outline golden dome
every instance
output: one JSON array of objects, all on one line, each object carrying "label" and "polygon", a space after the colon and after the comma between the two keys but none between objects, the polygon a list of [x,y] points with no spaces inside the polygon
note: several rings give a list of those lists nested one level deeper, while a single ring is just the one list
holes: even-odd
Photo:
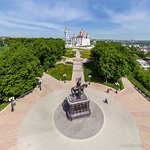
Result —
[{"label": "golden dome", "polygon": [[83,37],[84,35],[85,34],[83,29],[82,28],[79,35]]}]

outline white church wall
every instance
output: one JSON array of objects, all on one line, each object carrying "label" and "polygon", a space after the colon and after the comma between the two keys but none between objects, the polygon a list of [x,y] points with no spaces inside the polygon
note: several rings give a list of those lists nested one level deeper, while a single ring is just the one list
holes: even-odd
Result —
[{"label": "white church wall", "polygon": [[[90,46],[90,38],[85,36],[85,33],[82,34],[84,35],[79,34],[79,36],[75,37],[77,36],[74,36],[70,38],[70,36],[68,28],[65,28],[64,35],[64,39],[66,42],[66,47],[75,46]],[[84,32],[83,29],[82,32]],[[81,34],[81,31],[80,32]]]},{"label": "white church wall", "polygon": [[90,46],[90,39],[88,38],[83,38],[82,41],[82,46]]}]

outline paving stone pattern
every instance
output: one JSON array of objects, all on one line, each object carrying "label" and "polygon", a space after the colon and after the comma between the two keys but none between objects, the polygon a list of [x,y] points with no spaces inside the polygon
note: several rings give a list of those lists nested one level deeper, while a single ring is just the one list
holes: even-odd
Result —
[{"label": "paving stone pattern", "polygon": [[[18,100],[14,112],[11,112],[11,108],[10,105],[0,112],[0,150],[17,150],[17,142],[20,128],[26,115],[33,106],[42,98],[48,94],[49,94],[60,89],[63,89],[71,87],[75,82],[76,77],[78,77],[82,76],[83,79],[83,77],[82,62],[78,60],[78,62],[74,62],[74,65],[72,82],[67,81],[65,85],[62,81],[58,81],[52,77],[46,74],[44,74],[42,79],[43,81],[42,85],[42,89],[41,91],[37,88],[33,90],[33,92]],[[122,78],[125,89],[117,94],[116,95],[115,90],[111,91],[108,93],[106,93],[108,87],[97,83],[91,83],[90,88],[92,89],[96,89],[96,90],[106,94],[106,96],[112,97],[115,101],[115,103],[117,103],[121,105],[129,114],[131,116],[137,127],[139,132],[141,144],[139,146],[144,150],[150,150],[150,102],[147,101],[141,94],[137,92],[127,78]],[[128,149],[128,145],[123,145],[125,150],[129,149],[130,150],[135,150],[137,145],[135,145],[131,143],[131,147],[129,148]],[[108,98],[109,105],[113,104],[113,102],[109,101],[109,99]],[[114,148],[116,143],[114,141]],[[105,124],[104,122],[104,126],[106,126]],[[110,143],[106,143],[107,145]]]}]

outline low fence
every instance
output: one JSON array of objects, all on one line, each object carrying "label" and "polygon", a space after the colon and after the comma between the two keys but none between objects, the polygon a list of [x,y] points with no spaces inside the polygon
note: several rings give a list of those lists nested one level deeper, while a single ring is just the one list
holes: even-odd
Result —
[{"label": "low fence", "polygon": [[149,101],[150,101],[150,96],[144,93],[140,90],[141,89],[135,86],[133,87],[144,97]]},{"label": "low fence", "polygon": [[39,86],[41,86],[38,81],[36,85],[34,88],[20,96],[15,99],[16,101],[20,99],[21,98],[22,98],[31,93],[32,93],[35,88],[40,88],[38,89],[42,88]]},{"label": "low fence", "polygon": [[31,93],[33,93],[31,92],[35,89],[33,89],[27,92],[15,99],[16,101],[20,99],[21,98],[22,98]]}]

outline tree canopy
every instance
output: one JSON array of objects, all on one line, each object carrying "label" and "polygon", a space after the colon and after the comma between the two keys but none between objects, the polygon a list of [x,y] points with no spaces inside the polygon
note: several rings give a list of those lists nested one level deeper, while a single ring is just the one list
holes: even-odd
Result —
[{"label": "tree canopy", "polygon": [[129,74],[133,76],[136,79],[141,82],[144,87],[148,89],[146,90],[150,90],[150,74],[142,68],[140,66],[137,62],[136,60],[135,53],[137,54],[137,51],[132,49],[133,48],[128,48],[123,46],[119,43],[108,42],[108,43],[98,41],[100,42],[97,42],[95,47],[91,50],[91,57],[94,62],[94,66],[97,71],[99,75],[100,76],[106,79],[106,83],[108,78],[116,81],[121,77]]},{"label": "tree canopy", "polygon": [[49,38],[51,39],[37,38],[7,38],[5,41],[10,48],[8,50],[4,52],[0,59],[0,100],[7,101],[9,97],[13,96],[17,97],[30,90],[36,85],[36,77],[41,77],[43,73],[43,71],[47,71],[47,70],[50,66],[54,66],[55,62],[65,53],[65,43],[63,40],[59,39],[55,39]]}]

